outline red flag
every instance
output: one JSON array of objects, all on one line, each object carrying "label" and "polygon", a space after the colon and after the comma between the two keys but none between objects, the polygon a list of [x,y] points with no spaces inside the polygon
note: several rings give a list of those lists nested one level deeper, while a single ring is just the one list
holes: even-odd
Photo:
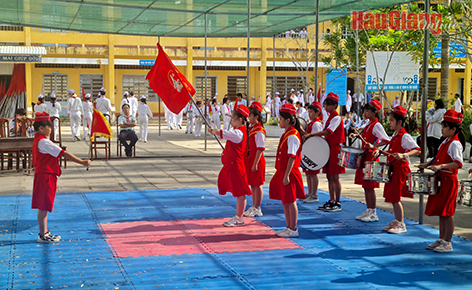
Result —
[{"label": "red flag", "polygon": [[192,97],[196,92],[192,85],[187,80],[177,69],[164,51],[159,43],[157,45],[159,53],[154,65],[146,77],[149,81],[149,85],[161,98],[169,110],[178,115],[186,105],[190,99],[189,93]]},{"label": "red flag", "polygon": [[94,108],[93,109],[93,118],[91,132],[90,140],[93,141],[95,135],[99,137],[112,138],[113,134],[113,130],[112,130],[108,121],[103,115],[103,114]]},{"label": "red flag", "polygon": [[[317,98],[318,102],[322,103],[321,102],[321,87],[318,88],[318,93]],[[321,104],[322,106],[324,105],[322,104]]]},{"label": "red flag", "polygon": [[85,100],[85,95],[84,88],[82,85],[82,96],[84,102]]}]

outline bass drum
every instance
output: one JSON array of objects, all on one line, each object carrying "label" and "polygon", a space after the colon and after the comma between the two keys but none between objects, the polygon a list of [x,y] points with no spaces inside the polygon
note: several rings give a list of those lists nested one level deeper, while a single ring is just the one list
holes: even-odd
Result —
[{"label": "bass drum", "polygon": [[320,170],[322,168],[326,165],[329,159],[330,154],[330,150],[329,146],[327,142],[324,138],[317,136],[309,138],[303,143],[301,153],[301,167],[307,170],[312,171]]},{"label": "bass drum", "polygon": [[299,117],[297,118],[300,124],[300,127],[304,130],[306,131],[307,127],[307,123],[303,118]]}]

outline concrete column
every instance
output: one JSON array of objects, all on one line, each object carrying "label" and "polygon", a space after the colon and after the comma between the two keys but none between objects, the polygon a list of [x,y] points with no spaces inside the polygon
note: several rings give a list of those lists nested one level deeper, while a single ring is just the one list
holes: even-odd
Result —
[{"label": "concrete column", "polygon": [[195,85],[194,81],[195,82],[193,74],[193,39],[191,38],[187,38],[187,59],[186,76],[188,81],[194,86]]},{"label": "concrete column", "polygon": [[113,105],[115,106],[115,110],[118,110],[119,104],[116,103],[115,96],[115,75],[114,64],[115,66],[114,59],[114,43],[115,39],[113,34],[109,34],[108,37],[108,66],[107,77],[108,81],[107,86],[107,96],[110,100],[113,107]]},{"label": "concrete column", "polygon": [[[26,104],[27,114],[31,113],[32,115],[32,108],[30,104],[34,101],[36,101],[33,96],[34,94],[32,90],[32,69],[34,64],[32,63],[25,63],[25,73],[26,95]],[[24,27],[25,41],[25,46],[31,46],[31,28],[29,27]]]},{"label": "concrete column", "polygon": [[464,104],[467,108],[470,104],[471,94],[471,76],[472,64],[470,58],[466,56],[466,64],[464,80]]},{"label": "concrete column", "polygon": [[[268,39],[262,38],[261,41],[261,60],[259,86],[259,95],[261,98],[261,103],[265,104],[266,98],[265,99],[266,93],[266,88],[267,68],[267,45],[266,40]],[[256,96],[256,100],[258,100],[258,96]]]}]

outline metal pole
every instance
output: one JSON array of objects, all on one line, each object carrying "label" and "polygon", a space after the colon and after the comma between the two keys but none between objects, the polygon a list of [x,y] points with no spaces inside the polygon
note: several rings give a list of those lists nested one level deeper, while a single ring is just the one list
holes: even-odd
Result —
[{"label": "metal pole", "polygon": [[276,57],[275,50],[275,35],[273,38],[273,76],[272,97],[273,101],[275,99],[276,85],[275,67],[275,55]]},{"label": "metal pole", "polygon": [[[158,136],[161,136],[161,99],[159,95],[158,98],[158,117],[159,123]],[[158,43],[160,43],[160,36],[158,36]]]},{"label": "metal pole", "polygon": [[[197,105],[193,98],[190,94],[189,92],[189,96],[192,102],[195,106],[199,112],[199,113],[203,118],[204,122],[205,120],[205,125],[211,126],[210,125],[207,119],[202,113],[200,109]],[[218,142],[222,149],[224,149],[224,147],[217,136],[215,135],[213,135],[217,142]]]},{"label": "metal pole", "polygon": [[[205,19],[205,57],[204,64],[205,70],[204,74],[205,82],[205,88],[204,92],[205,96],[205,104],[204,106],[205,110],[204,119],[208,118],[207,117],[207,110],[208,112],[207,103],[207,15],[206,13],[204,17]],[[208,122],[205,122],[204,144],[204,151],[208,150],[207,149],[207,134],[209,125]]]},{"label": "metal pole", "polygon": [[359,82],[359,46],[358,48],[359,40],[358,31],[356,28],[356,74],[357,72],[356,79],[356,92],[357,100],[356,104],[357,108],[357,115],[359,118],[360,114],[360,104],[359,99],[360,101]]},{"label": "metal pole", "polygon": [[[315,78],[314,89],[315,99],[319,98],[318,97],[317,95],[318,89],[318,62],[319,54],[318,56],[319,40],[319,0],[316,0],[316,20],[315,47],[315,66],[314,70]],[[308,76],[308,71],[307,74]]]},{"label": "metal pole", "polygon": [[[247,35],[247,96],[249,100],[249,87],[250,81],[249,83],[249,78],[250,72],[249,74],[250,64],[250,24],[251,6],[251,0],[248,0],[248,19],[247,28],[248,26]],[[245,101],[249,102],[248,100]]]},{"label": "metal pole", "polygon": [[[426,150],[423,149],[428,148],[426,146],[426,110],[427,106],[428,86],[428,81],[429,59],[429,41],[430,33],[429,29],[425,29],[424,43],[423,60],[423,71],[422,75],[423,81],[423,90],[421,106],[422,106],[421,113],[422,116],[421,123],[422,130],[421,135],[421,146],[422,150],[421,155],[421,163],[424,163],[426,160]],[[423,224],[423,195],[419,195],[419,224]],[[430,10],[430,0],[425,0],[425,13],[429,16]],[[428,22],[429,24],[430,19],[428,16]]]}]

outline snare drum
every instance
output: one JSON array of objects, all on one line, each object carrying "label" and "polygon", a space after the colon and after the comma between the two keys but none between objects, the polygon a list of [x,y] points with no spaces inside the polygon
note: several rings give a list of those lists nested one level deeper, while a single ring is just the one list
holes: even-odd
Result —
[{"label": "snare drum", "polygon": [[306,131],[307,127],[307,123],[303,118],[299,117],[297,118],[299,122],[301,128]]},{"label": "snare drum", "polygon": [[303,143],[301,153],[301,167],[305,169],[310,171],[314,171],[319,170],[325,166],[329,159],[330,153],[330,148],[327,142],[324,138],[317,136],[309,138]]},{"label": "snare drum", "polygon": [[388,163],[383,162],[367,161],[365,163],[363,179],[367,181],[375,182],[380,183],[389,183],[391,179],[391,176],[392,172],[390,169],[390,164]]},{"label": "snare drum", "polygon": [[440,179],[432,173],[408,173],[406,181],[407,188],[407,192],[411,194],[415,194],[434,195],[438,194],[440,189]]},{"label": "snare drum", "polygon": [[463,206],[468,207],[472,207],[472,200],[471,195],[472,185],[472,181],[470,180],[461,180],[460,183],[460,191],[458,195],[459,198],[458,203]]},{"label": "snare drum", "polygon": [[195,116],[194,115],[192,111],[188,111],[190,112],[187,112],[187,119],[191,119]]},{"label": "snare drum", "polygon": [[361,167],[361,162],[362,156],[364,153],[364,151],[356,148],[348,147],[343,147],[345,148],[341,148],[339,156],[338,165],[348,168],[353,169],[357,169]]}]

